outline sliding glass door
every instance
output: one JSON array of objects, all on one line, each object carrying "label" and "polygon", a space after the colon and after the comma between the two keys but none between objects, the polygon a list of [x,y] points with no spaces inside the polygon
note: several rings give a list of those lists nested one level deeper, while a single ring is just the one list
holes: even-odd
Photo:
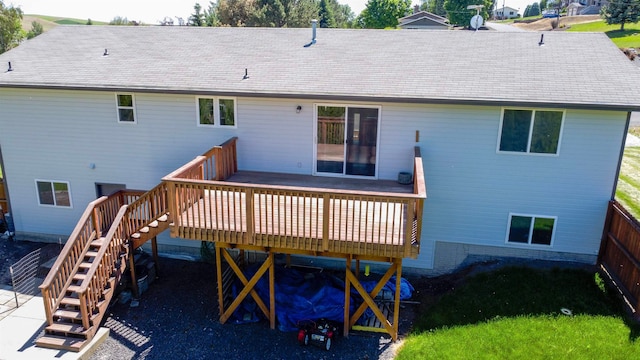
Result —
[{"label": "sliding glass door", "polygon": [[376,107],[368,107],[317,105],[316,110],[317,142],[316,149],[316,173],[376,177],[376,159],[379,117],[380,109]]}]

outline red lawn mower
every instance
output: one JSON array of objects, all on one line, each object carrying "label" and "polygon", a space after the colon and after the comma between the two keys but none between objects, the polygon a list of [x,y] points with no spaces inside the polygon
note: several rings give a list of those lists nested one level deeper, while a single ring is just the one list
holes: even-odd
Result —
[{"label": "red lawn mower", "polygon": [[338,327],[336,323],[325,319],[320,319],[316,321],[308,320],[299,321],[298,324],[299,329],[298,336],[298,340],[301,345],[306,345],[313,344],[323,348],[328,351],[330,350],[332,344],[338,333]]}]

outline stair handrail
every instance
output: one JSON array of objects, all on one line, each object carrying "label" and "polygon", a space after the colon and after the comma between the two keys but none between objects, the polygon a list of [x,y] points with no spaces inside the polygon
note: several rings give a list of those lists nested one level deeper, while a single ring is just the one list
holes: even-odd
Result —
[{"label": "stair handrail", "polygon": [[150,223],[158,219],[169,212],[169,207],[167,193],[167,184],[163,181],[152,189],[139,196],[137,199],[128,205],[126,216],[124,220],[127,222],[126,233],[128,239],[131,235]]},{"label": "stair handrail", "polygon": [[113,220],[112,225],[107,233],[103,238],[104,243],[99,250],[93,262],[80,286],[77,292],[80,302],[80,308],[83,326],[87,330],[90,326],[90,318],[95,312],[102,298],[102,294],[109,280],[112,276],[112,272],[116,265],[117,261],[124,261],[120,256],[124,249],[124,245],[128,238],[128,234],[126,234],[126,222],[124,221],[127,211],[128,205],[123,205]]},{"label": "stair handrail", "polygon": [[89,203],[77,224],[57,258],[47,276],[39,288],[42,294],[45,310],[45,315],[50,326],[53,322],[53,312],[59,306],[61,301],[64,296],[64,291],[71,282],[73,276],[76,272],[91,242],[99,235],[100,231],[101,223],[100,219],[102,214],[101,207],[109,204],[109,197],[104,196]]}]

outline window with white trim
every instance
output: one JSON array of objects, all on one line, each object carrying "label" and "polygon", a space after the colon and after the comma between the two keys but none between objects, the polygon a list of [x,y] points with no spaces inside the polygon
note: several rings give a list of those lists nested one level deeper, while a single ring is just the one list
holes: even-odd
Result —
[{"label": "window with white trim", "polygon": [[520,214],[510,214],[506,242],[516,244],[543,245],[551,246],[553,241],[555,226],[557,218],[555,217]]},{"label": "window with white trim", "polygon": [[135,100],[133,94],[117,93],[116,96],[116,101],[118,116],[118,121],[122,123],[136,123],[135,110]]},{"label": "window with white trim", "polygon": [[39,204],[44,206],[65,207],[71,207],[71,199],[69,187],[69,183],[65,181],[36,180],[36,189],[37,191]]},{"label": "window with white trim", "polygon": [[564,111],[552,110],[508,109],[503,109],[500,125],[500,133],[498,147],[498,152],[538,154],[554,155],[558,154],[563,125]]},{"label": "window with white trim", "polygon": [[236,127],[236,102],[235,98],[209,97],[196,97],[197,113],[197,125],[200,126],[227,127]]}]

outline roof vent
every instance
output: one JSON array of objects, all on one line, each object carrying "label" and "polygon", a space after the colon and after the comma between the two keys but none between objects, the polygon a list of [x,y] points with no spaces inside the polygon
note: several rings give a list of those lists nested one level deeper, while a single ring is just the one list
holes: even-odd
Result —
[{"label": "roof vent", "polygon": [[12,62],[8,62],[8,67],[7,72],[13,71],[13,69],[11,63]]},{"label": "roof vent", "polygon": [[311,20],[312,28],[312,41],[304,46],[305,47],[309,47],[314,44],[316,43],[316,35],[317,21],[318,20],[315,19]]},{"label": "roof vent", "polygon": [[103,55],[104,56],[108,56],[109,54],[108,49],[105,48]]},{"label": "roof vent", "polygon": [[538,44],[539,46],[543,46],[544,44],[544,39],[543,41],[544,37],[544,34],[541,34],[541,38]]},{"label": "roof vent", "polygon": [[243,80],[245,80],[249,78],[248,71],[247,67],[246,69],[245,67],[245,73],[243,77]]}]

